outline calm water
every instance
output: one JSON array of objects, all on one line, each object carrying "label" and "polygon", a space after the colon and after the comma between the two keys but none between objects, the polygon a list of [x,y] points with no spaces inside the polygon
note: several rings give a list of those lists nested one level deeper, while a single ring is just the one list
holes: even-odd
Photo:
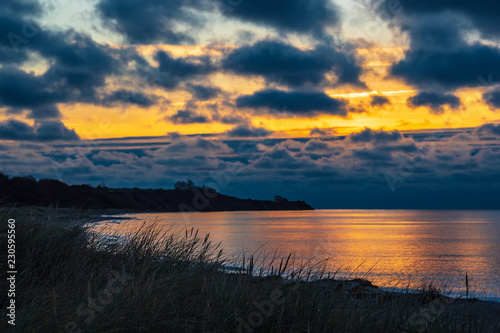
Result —
[{"label": "calm water", "polygon": [[415,287],[424,282],[430,282],[453,291],[453,295],[465,295],[465,273],[468,273],[473,295],[479,298],[500,301],[500,211],[434,211],[412,210],[318,210],[312,211],[236,212],[135,214],[125,215],[134,219],[101,224],[125,232],[133,230],[146,221],[158,220],[167,227],[173,222],[183,226],[188,225],[199,229],[201,233],[209,233],[213,241],[221,241],[226,254],[236,255],[258,253],[262,259],[265,254],[272,254],[277,250],[280,255],[286,257],[291,251],[298,261],[313,258],[315,262],[328,257],[328,270],[342,276],[364,277],[383,287]]}]

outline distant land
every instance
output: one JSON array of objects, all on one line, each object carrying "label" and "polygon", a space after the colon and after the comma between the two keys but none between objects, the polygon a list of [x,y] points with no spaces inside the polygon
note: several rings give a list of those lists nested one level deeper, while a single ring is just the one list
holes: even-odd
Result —
[{"label": "distant land", "polygon": [[206,187],[197,187],[190,181],[181,181],[176,183],[175,189],[110,188],[103,186],[94,187],[87,185],[68,185],[60,181],[52,179],[44,179],[36,180],[33,176],[19,177],[10,177],[0,172],[0,204],[4,206],[56,206],[62,208],[97,209],[114,209],[130,211],[159,212],[171,212],[194,211],[208,212],[219,211],[252,211],[275,210],[314,210],[311,206],[303,201],[291,201],[277,195],[274,200],[265,200],[241,199],[219,193],[213,189]]}]

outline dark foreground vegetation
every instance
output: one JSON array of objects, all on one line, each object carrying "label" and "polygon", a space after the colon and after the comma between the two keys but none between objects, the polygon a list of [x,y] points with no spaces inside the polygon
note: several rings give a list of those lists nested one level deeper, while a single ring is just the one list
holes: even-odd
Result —
[{"label": "dark foreground vegetation", "polygon": [[[166,233],[160,231],[153,223],[137,233],[117,241],[116,237],[103,237],[93,234],[82,224],[59,220],[52,210],[45,214],[25,216],[8,212],[2,216],[1,233],[7,233],[6,220],[16,215],[16,250],[18,271],[16,297],[16,332],[455,332],[498,332],[498,303],[475,301],[456,300],[440,295],[433,287],[428,287],[418,294],[400,294],[384,292],[362,279],[343,281],[323,273],[321,264],[296,266],[291,259],[277,260],[267,268],[268,275],[252,258],[242,259],[239,265],[225,257],[218,245],[193,230],[173,229]],[[1,303],[0,331],[13,328],[7,325],[6,300]],[[6,248],[6,238],[1,238],[2,248]],[[6,278],[2,274],[1,283],[6,284]],[[231,272],[226,268],[233,265]]]},{"label": "dark foreground vegetation", "polygon": [[143,189],[135,188],[131,189],[109,188],[103,186],[93,187],[86,185],[68,185],[57,180],[49,179],[43,179],[37,180],[31,176],[23,177],[9,177],[0,172],[0,200],[5,204],[14,204],[18,206],[55,206],[68,208],[91,209],[118,209],[132,211],[168,212],[191,211],[243,211],[266,210],[312,210],[313,208],[303,201],[289,201],[284,198],[277,196],[274,201],[264,200],[241,199],[221,194],[208,187],[197,187],[187,182],[178,182],[175,189],[170,190],[160,189]]}]

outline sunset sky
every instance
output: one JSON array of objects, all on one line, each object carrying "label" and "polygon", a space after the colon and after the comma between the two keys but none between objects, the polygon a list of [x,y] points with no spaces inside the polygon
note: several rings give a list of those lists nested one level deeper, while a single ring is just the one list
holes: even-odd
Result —
[{"label": "sunset sky", "polygon": [[500,37],[499,4],[494,1],[366,0],[45,0],[1,0],[0,11],[0,171],[12,176],[30,174],[38,178],[55,178],[68,183],[132,187],[171,188],[175,181],[188,178],[230,195],[266,199],[279,195],[306,201],[317,208],[455,208],[500,207],[500,150],[500,86]]}]

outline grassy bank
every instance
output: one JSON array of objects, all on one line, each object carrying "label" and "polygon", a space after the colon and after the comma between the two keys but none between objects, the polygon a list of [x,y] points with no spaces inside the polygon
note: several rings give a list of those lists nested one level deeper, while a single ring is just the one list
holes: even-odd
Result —
[{"label": "grassy bank", "polygon": [[[321,265],[295,267],[285,259],[275,261],[272,276],[261,277],[255,276],[261,268],[251,260],[243,261],[233,274],[221,271],[231,260],[225,257],[218,244],[212,244],[209,238],[192,230],[173,229],[165,234],[153,225],[143,227],[139,232],[118,242],[89,233],[82,222],[82,216],[66,214],[64,219],[50,211],[16,217],[16,264],[18,272],[16,282],[16,332],[243,332],[494,332],[499,320],[491,314],[492,308],[490,302],[468,302],[450,299],[429,288],[416,295],[388,293],[382,292],[365,280],[337,281],[321,275]],[[7,323],[7,299],[3,297],[0,330],[12,329]],[[0,233],[7,233],[6,221],[13,214],[4,211]],[[6,290],[6,276],[2,270],[2,290]],[[2,237],[2,249],[7,248],[6,237]],[[2,263],[7,261],[2,250]],[[284,275],[293,277],[284,280]]]}]

